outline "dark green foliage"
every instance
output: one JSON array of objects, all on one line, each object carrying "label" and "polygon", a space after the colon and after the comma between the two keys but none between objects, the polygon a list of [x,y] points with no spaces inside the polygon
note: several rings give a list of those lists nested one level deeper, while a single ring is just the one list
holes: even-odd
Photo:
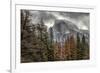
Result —
[{"label": "dark green foliage", "polygon": [[88,43],[86,43],[85,39],[86,41],[86,39],[84,35],[82,37],[81,42],[78,34],[77,36],[77,59],[80,60],[85,59],[89,59],[89,50]]},{"label": "dark green foliage", "polygon": [[32,24],[30,27],[29,23],[30,25],[30,19],[31,21],[30,16],[31,18],[31,13],[28,12],[30,11],[22,10],[21,13],[21,62],[36,62],[47,61],[51,61],[55,60],[53,58],[53,50],[52,43],[51,41],[53,40],[49,40],[48,37],[47,27],[43,24],[43,20],[41,18],[41,22],[38,24]]},{"label": "dark green foliage", "polygon": [[48,61],[54,61],[54,52],[53,39],[53,28],[51,27],[49,28],[50,34],[50,38],[48,44],[49,44],[48,53]]}]

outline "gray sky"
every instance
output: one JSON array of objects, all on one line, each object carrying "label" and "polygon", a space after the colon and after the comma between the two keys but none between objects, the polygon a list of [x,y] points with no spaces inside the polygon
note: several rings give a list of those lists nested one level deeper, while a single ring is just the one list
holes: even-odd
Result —
[{"label": "gray sky", "polygon": [[30,10],[30,11],[32,14],[32,23],[36,24],[36,23],[40,22],[41,17],[42,18],[45,24],[45,26],[46,24],[48,28],[53,26],[56,19],[57,20],[67,20],[73,23],[80,29],[89,30],[89,13],[85,13],[73,12],[57,12],[51,11],[53,12],[47,11],[34,11]]}]

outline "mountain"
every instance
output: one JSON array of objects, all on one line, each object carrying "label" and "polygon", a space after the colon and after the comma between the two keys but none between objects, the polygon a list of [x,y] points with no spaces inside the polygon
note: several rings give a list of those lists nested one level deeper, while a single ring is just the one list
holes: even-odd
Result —
[{"label": "mountain", "polygon": [[58,40],[56,41],[61,42],[63,42],[66,38],[67,40],[67,37],[72,35],[72,33],[74,37],[77,38],[77,32],[79,35],[81,39],[83,35],[85,36],[88,41],[89,39],[89,31],[87,30],[82,30],[78,29],[78,27],[73,23],[69,21],[65,20],[55,20],[55,22],[53,26],[53,27],[49,28],[51,29],[52,28],[52,31],[48,31],[53,33],[49,35],[53,35],[53,36],[49,38],[53,38],[54,41]]},{"label": "mountain", "polygon": [[78,27],[73,23],[69,21],[65,20],[56,20],[54,25],[53,28],[59,32],[62,33],[63,31],[63,33],[67,31],[74,32],[72,31],[76,32],[79,31]]}]

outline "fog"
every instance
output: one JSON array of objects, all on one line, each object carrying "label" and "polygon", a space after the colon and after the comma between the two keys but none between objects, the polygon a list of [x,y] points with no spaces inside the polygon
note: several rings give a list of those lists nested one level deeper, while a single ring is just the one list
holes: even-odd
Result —
[{"label": "fog", "polygon": [[52,27],[54,24],[56,19],[57,20],[66,20],[71,22],[76,25],[79,29],[88,30],[89,30],[89,23],[90,25],[89,20],[89,13],[85,13],[75,12],[62,12],[48,11],[38,11],[30,10],[30,11],[32,15],[32,23],[35,24],[39,23],[41,19],[42,19],[45,25],[47,25],[48,28]]}]

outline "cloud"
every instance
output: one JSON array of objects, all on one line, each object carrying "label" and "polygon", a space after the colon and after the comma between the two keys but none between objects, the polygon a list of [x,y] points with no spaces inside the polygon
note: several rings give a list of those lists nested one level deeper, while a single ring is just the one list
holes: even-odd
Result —
[{"label": "cloud", "polygon": [[29,11],[32,13],[32,23],[35,24],[39,23],[42,17],[44,23],[46,23],[44,24],[48,26],[48,28],[54,25],[56,19],[57,20],[61,20],[59,19],[63,20],[67,20],[73,23],[80,29],[90,30],[89,29],[89,23],[90,25],[89,20],[89,13],[85,13],[75,12],[61,12],[47,11],[33,11],[35,10],[31,11],[33,10]]}]

